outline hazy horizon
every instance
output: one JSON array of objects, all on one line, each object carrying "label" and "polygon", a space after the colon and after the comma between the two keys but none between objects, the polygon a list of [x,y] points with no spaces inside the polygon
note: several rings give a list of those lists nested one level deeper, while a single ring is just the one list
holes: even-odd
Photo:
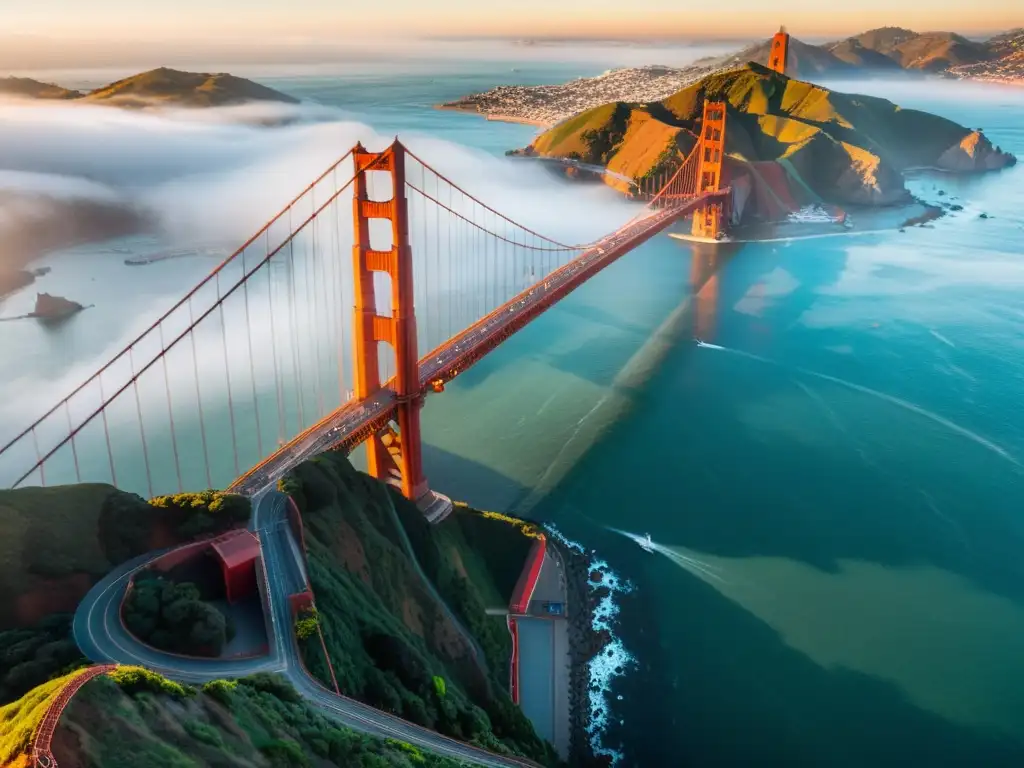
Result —
[{"label": "hazy horizon", "polygon": [[89,67],[180,65],[196,61],[232,63],[321,63],[361,57],[398,58],[431,54],[448,45],[485,40],[637,45],[732,45],[767,38],[782,24],[795,36],[810,43],[838,39],[883,26],[900,26],[920,31],[950,31],[981,39],[1024,24],[1019,0],[989,0],[984,9],[954,0],[899,4],[884,0],[861,0],[856,9],[834,10],[816,0],[788,0],[771,6],[754,0],[732,0],[727,13],[702,16],[672,0],[634,0],[628,5],[615,0],[567,0],[554,8],[541,0],[519,0],[513,4],[480,4],[473,0],[436,0],[428,5],[412,0],[390,0],[385,13],[343,7],[334,0],[250,0],[241,14],[237,0],[180,0],[173,4],[141,4],[132,0],[96,0],[86,5],[70,0],[39,0],[0,11],[0,72]]}]

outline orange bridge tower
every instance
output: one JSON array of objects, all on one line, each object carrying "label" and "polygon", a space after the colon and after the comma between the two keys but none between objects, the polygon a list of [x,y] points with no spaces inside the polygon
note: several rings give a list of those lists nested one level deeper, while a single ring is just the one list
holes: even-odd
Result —
[{"label": "orange bridge tower", "polygon": [[768,63],[768,68],[785,76],[788,62],[790,35],[785,31],[785,27],[780,27],[780,30],[774,35],[772,40]]},{"label": "orange bridge tower", "polygon": [[[700,152],[696,194],[700,195],[709,192],[718,192],[721,188],[722,172],[725,150],[726,106],[724,101],[705,101],[704,105],[699,147]],[[719,236],[726,213],[724,203],[719,200],[703,204],[693,215],[692,233],[694,236],[714,240]]]},{"label": "orange bridge tower", "polygon": [[[392,420],[397,422],[398,431],[390,424],[366,441],[368,474],[395,486],[432,519],[441,519],[452,506],[446,498],[430,491],[422,466],[420,412],[423,402],[419,379],[417,333],[414,305],[412,252],[409,242],[408,204],[405,194],[405,147],[397,140],[383,152],[374,153],[357,144],[353,153],[357,171],[354,181],[353,203],[354,225],[353,258],[355,284],[354,397],[361,400],[380,392],[379,343],[388,343],[394,352],[396,373],[391,383],[397,402]],[[391,178],[393,189],[391,198],[383,201],[371,200],[368,193],[367,172],[386,172]],[[391,315],[378,314],[374,282],[374,272],[386,273],[391,279]],[[374,219],[389,222],[391,246],[383,251],[371,246],[370,221]]]}]

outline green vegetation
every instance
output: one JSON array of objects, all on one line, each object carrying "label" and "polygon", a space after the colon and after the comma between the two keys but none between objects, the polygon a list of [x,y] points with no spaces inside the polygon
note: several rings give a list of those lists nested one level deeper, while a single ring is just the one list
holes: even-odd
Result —
[{"label": "green vegetation", "polygon": [[114,567],[145,552],[190,540],[197,532],[214,533],[233,528],[249,517],[249,501],[243,497],[209,491],[154,500],[152,504],[137,496],[100,483],[0,491],[0,594],[6,598],[0,601],[0,705],[14,700],[42,682],[64,672],[83,661],[70,634],[71,615],[88,589]]},{"label": "green vegetation", "polygon": [[[198,766],[248,768],[271,766],[334,766],[352,768],[457,768],[457,762],[429,754],[397,740],[366,737],[332,722],[304,702],[284,679],[273,675],[259,675],[235,681],[212,681],[198,689],[180,685],[140,668],[120,668],[110,676],[98,677],[85,685],[65,711],[60,726],[71,738],[59,738],[54,741],[55,756],[62,765],[73,758],[64,745],[75,744],[74,764],[86,768],[194,768]],[[45,711],[46,702],[65,681],[48,682],[13,704],[0,708],[0,765],[30,768],[27,752],[33,730]]]},{"label": "green vegetation", "polygon": [[178,534],[185,539],[229,529],[247,521],[251,514],[251,503],[247,497],[211,490],[156,497],[148,502],[154,507],[170,510],[178,519]]},{"label": "green vegetation", "polygon": [[407,534],[418,562],[443,599],[478,642],[486,658],[493,682],[500,687],[507,685],[507,673],[511,652],[511,641],[503,616],[487,616],[486,608],[506,608],[530,548],[530,535],[538,535],[535,527],[518,519],[496,513],[478,513],[462,506],[439,525],[429,525],[415,506],[395,503],[395,509]]},{"label": "green vegetation", "polygon": [[194,656],[220,656],[225,645],[234,637],[234,626],[230,619],[214,606],[204,602],[200,590],[195,584],[187,582],[180,583],[158,576],[145,574],[136,581],[125,602],[124,618],[127,629],[140,640],[162,650]]},{"label": "green vegetation", "polygon": [[[488,604],[508,605],[490,579],[480,588],[440,555],[462,531],[459,524],[441,526],[452,539],[431,539],[432,530],[416,507],[377,481],[354,470],[345,457],[331,452],[301,465],[279,485],[297,501],[305,528],[310,578],[317,605],[319,620],[341,692],[450,736],[498,752],[522,755],[551,765],[557,762],[551,747],[538,738],[526,718],[502,688],[507,684],[508,636],[502,620],[483,614]],[[420,562],[453,612],[472,630],[487,656],[487,669],[481,668],[471,646],[435,599],[407,555],[399,518],[416,552],[431,553],[432,562]],[[306,667],[330,689],[330,677],[318,639],[301,640]],[[529,541],[501,522],[490,521],[502,529],[506,545],[529,547]],[[464,568],[487,574],[485,562],[465,556]],[[444,681],[443,696],[434,678]]]},{"label": "green vegetation", "polygon": [[319,625],[319,619],[317,611],[313,608],[302,612],[297,618],[294,627],[296,636],[301,640],[306,640],[314,636],[317,632]]},{"label": "green vegetation", "polygon": [[54,614],[44,619],[35,626],[29,628],[0,631],[0,704],[15,701],[29,691],[50,679],[56,674],[65,674],[73,668],[86,663],[71,635],[72,614]]},{"label": "green vegetation", "polygon": [[121,666],[109,674],[110,679],[127,692],[134,693],[147,691],[152,693],[163,694],[179,699],[184,699],[196,694],[195,689],[170,680],[146,668],[137,666]]},{"label": "green vegetation", "polygon": [[65,683],[73,678],[73,673],[55,679],[38,686],[17,700],[0,708],[0,765],[27,768],[30,764],[25,752],[30,747],[32,735],[45,714],[50,698],[58,693]]},{"label": "green vegetation", "polygon": [[[705,100],[725,100],[727,107],[726,154],[741,162],[786,161],[790,173],[795,175],[819,198],[836,202],[885,204],[906,199],[901,172],[910,167],[937,166],[959,171],[997,167],[1012,163],[1013,157],[1001,155],[983,136],[944,118],[914,110],[903,109],[885,99],[840,93],[778,74],[756,64],[711,74],[659,103],[641,105],[617,103],[591,109],[540,135],[528,151],[545,156],[570,158],[601,165],[639,181],[670,169],[694,147]],[[958,154],[954,149],[971,137],[966,154]]]}]

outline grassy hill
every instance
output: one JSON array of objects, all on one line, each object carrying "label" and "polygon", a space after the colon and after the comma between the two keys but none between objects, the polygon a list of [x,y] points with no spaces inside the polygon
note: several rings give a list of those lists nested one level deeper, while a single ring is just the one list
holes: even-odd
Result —
[{"label": "grassy hill", "polygon": [[9,77],[0,79],[0,94],[34,99],[74,101],[78,103],[106,104],[128,108],[170,106],[199,108],[237,105],[252,102],[299,103],[295,98],[247,79],[224,73],[194,73],[162,67],[122,79],[87,93],[66,89],[60,86],[25,78]]},{"label": "grassy hill", "polygon": [[[898,27],[881,27],[851,37],[819,45],[809,44],[791,36],[788,71],[792,76],[813,78],[817,76],[837,77],[862,75],[866,72],[881,72],[918,71],[939,73],[955,67],[995,60],[1007,54],[1007,44],[1019,30],[1004,33],[984,42],[974,41],[953,32],[920,32]],[[696,63],[718,63],[724,65],[740,65],[749,62],[767,65],[771,41],[765,41],[723,57],[711,57]]]},{"label": "grassy hill", "polygon": [[93,91],[83,97],[86,102],[115,103],[119,106],[138,107],[165,105],[196,107],[226,106],[258,101],[298,103],[293,97],[246,79],[223,73],[214,74],[185,72],[167,68],[159,68],[123,79]]},{"label": "grassy hill", "polygon": [[[173,683],[139,668],[121,668],[114,677],[100,676],[85,685],[64,712],[52,746],[58,765],[82,768],[264,768],[271,766],[302,768],[332,765],[342,768],[456,768],[457,762],[425,753],[400,741],[367,737],[333,723],[303,702],[285,680],[269,675],[258,675],[235,682],[215,681],[198,689]],[[64,681],[53,681],[33,690],[22,699],[0,709],[0,765],[12,768],[30,768],[28,751],[32,730],[42,717],[47,702]]]},{"label": "grassy hill", "polygon": [[[379,482],[354,470],[343,455],[328,453],[301,465],[281,485],[297,501],[304,524],[310,575],[320,623],[341,692],[445,734],[499,752],[522,755],[551,765],[557,762],[552,748],[541,740],[506,691],[510,642],[503,618],[485,615],[486,607],[506,605],[531,541],[516,528],[491,521],[457,522],[462,511],[438,527],[429,526],[415,506]],[[316,635],[304,641],[304,659],[309,670],[330,688],[332,682]],[[469,543],[484,536],[480,526],[491,526],[489,551],[476,552]],[[491,561],[489,553],[502,550],[503,557]],[[472,641],[466,638],[458,624],[472,632]]]},{"label": "grassy hill", "polygon": [[0,94],[25,98],[59,100],[74,99],[83,96],[80,92],[63,88],[63,87],[27,78],[10,77],[0,78]]},{"label": "grassy hill", "polygon": [[708,76],[660,102],[644,105],[617,103],[591,109],[540,135],[525,153],[568,158],[601,165],[639,181],[654,173],[673,170],[692,148],[705,99],[727,101],[727,166],[765,162],[779,163],[823,200],[840,203],[887,204],[906,199],[901,172],[915,166],[936,166],[956,170],[984,170],[1012,163],[1015,159],[994,149],[984,136],[936,115],[902,108],[884,99],[837,92],[811,83],[783,76],[754,63]]}]

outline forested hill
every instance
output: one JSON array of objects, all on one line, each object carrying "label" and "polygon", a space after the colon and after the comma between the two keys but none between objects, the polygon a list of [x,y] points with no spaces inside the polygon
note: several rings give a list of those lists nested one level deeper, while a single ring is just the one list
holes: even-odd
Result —
[{"label": "forested hill", "polygon": [[[380,482],[354,470],[344,456],[330,452],[299,466],[282,484],[301,509],[308,552],[309,571],[320,623],[341,692],[441,733],[495,752],[524,756],[551,765],[559,763],[551,746],[541,740],[507,692],[510,640],[503,616],[487,616],[486,607],[505,608],[531,543],[520,527],[460,508],[439,525],[430,526],[415,506]],[[303,641],[305,665],[327,686],[332,687],[319,639],[314,635]]]}]

